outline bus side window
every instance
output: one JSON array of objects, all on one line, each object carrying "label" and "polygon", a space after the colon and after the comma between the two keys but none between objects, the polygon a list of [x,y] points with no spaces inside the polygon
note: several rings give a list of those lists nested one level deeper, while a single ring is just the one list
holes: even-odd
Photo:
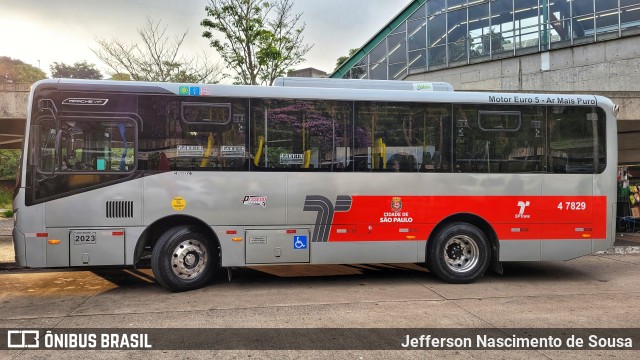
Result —
[{"label": "bus side window", "polygon": [[549,138],[549,166],[547,171],[555,173],[589,174],[600,173],[604,170],[606,163],[606,143],[605,122],[606,116],[602,110],[597,108],[553,106],[549,109],[548,116]]},{"label": "bus side window", "polygon": [[545,108],[541,106],[469,105],[456,105],[454,111],[456,118],[454,122],[455,128],[455,141],[456,171],[472,173],[531,173],[543,171],[545,161],[544,150],[545,133],[542,125],[545,121]]},{"label": "bus side window", "polygon": [[326,171],[342,171],[349,155],[350,147],[350,116],[352,112],[346,102],[341,102],[322,100],[284,100],[252,99],[251,138],[253,160],[253,166],[259,166],[270,171],[301,171],[305,172]]},{"label": "bus side window", "polygon": [[449,170],[449,161],[445,161],[450,154],[451,142],[450,119],[451,105],[441,104],[364,102],[357,105],[354,144],[355,153],[366,161],[355,162],[355,171],[377,171],[396,172],[439,171],[443,172]]}]

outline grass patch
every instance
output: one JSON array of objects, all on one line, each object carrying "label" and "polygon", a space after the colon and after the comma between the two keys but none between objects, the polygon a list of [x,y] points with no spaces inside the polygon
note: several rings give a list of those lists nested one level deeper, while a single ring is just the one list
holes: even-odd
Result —
[{"label": "grass patch", "polygon": [[6,210],[2,212],[0,212],[0,217],[11,218],[13,215],[14,214],[12,210]]},{"label": "grass patch", "polygon": [[13,195],[13,191],[6,188],[2,186],[0,186],[0,209],[12,209]]}]

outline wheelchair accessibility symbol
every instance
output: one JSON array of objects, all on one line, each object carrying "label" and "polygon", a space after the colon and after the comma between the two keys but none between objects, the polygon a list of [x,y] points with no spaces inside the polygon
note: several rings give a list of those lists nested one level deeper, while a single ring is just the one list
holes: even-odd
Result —
[{"label": "wheelchair accessibility symbol", "polygon": [[307,244],[308,244],[307,240],[307,236],[294,236],[293,241],[293,246],[294,250],[302,250],[307,249]]}]

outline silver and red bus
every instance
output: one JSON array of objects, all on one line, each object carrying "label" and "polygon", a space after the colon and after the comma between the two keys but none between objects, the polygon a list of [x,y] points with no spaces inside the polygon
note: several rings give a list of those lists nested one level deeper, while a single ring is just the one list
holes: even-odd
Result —
[{"label": "silver and red bus", "polygon": [[42,268],[118,266],[131,267],[150,262],[156,281],[173,292],[203,287],[220,268],[291,264],[422,263],[434,274],[449,283],[468,283],[478,279],[490,268],[501,271],[501,262],[567,260],[609,248],[614,238],[617,152],[617,135],[614,105],[606,98],[590,95],[457,92],[445,83],[281,78],[272,87],[99,81],[58,79],[36,82],[31,91],[21,167],[14,200],[15,224],[13,232],[16,260],[21,267]]}]

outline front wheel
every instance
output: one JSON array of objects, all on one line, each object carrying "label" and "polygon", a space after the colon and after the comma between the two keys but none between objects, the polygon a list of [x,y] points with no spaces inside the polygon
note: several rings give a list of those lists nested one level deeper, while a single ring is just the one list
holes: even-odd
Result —
[{"label": "front wheel", "polygon": [[452,283],[470,283],[481,277],[487,269],[490,263],[491,254],[489,244],[485,234],[475,226],[467,223],[453,223],[441,230],[432,241],[435,242],[428,247],[427,258],[427,265],[430,271],[434,272],[438,277],[447,282]]},{"label": "front wheel", "polygon": [[185,225],[172,228],[166,232],[159,238],[152,251],[151,264],[153,272],[157,282],[168,290],[176,292],[191,290],[204,286],[211,278],[217,265],[217,249],[211,245],[211,241],[203,235],[194,227]]}]

